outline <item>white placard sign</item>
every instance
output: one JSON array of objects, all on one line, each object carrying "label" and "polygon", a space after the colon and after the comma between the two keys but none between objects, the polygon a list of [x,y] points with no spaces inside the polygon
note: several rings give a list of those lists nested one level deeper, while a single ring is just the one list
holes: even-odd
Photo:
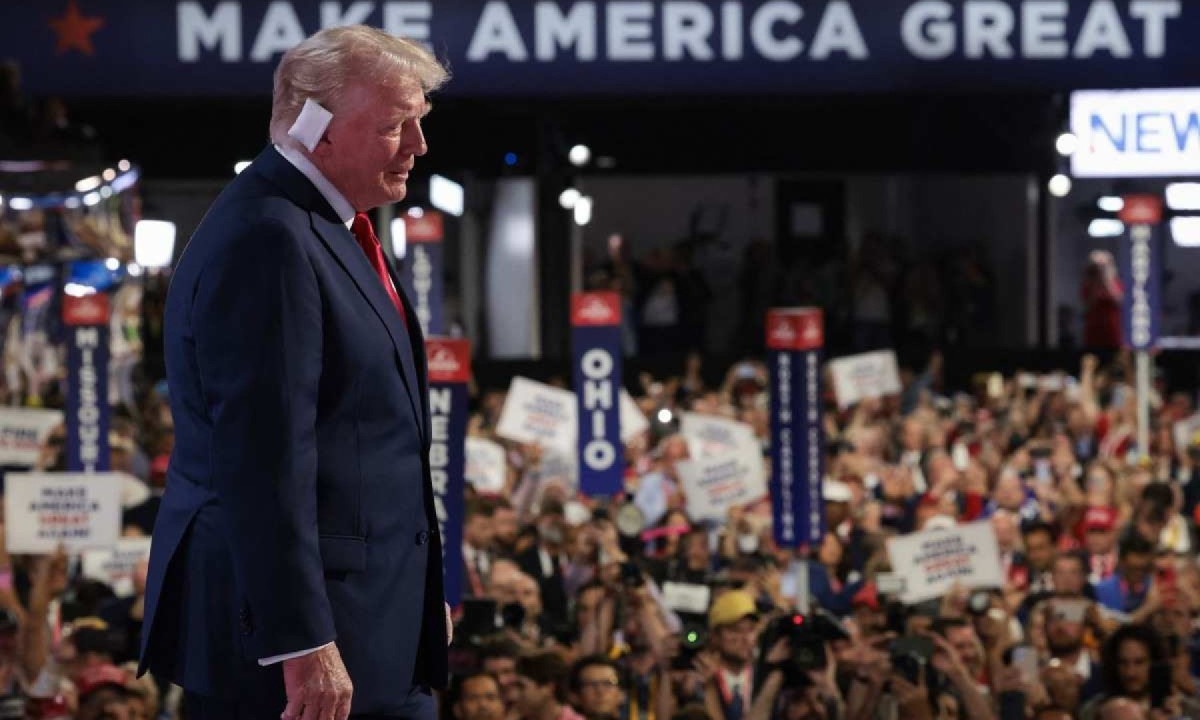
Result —
[{"label": "white placard sign", "polygon": [[721,417],[690,412],[681,414],[680,423],[680,432],[687,441],[690,457],[695,458],[721,457],[740,450],[755,447],[761,448],[750,425]]},{"label": "white placard sign", "polygon": [[1194,414],[1194,415],[1174,423],[1173,430],[1176,448],[1183,449],[1189,446],[1193,434],[1200,430],[1200,414]]},{"label": "white placard sign", "polygon": [[687,514],[694,521],[712,520],[718,522],[725,521],[729,508],[747,504],[758,500],[766,495],[767,489],[761,450],[755,448],[742,450],[721,457],[695,459],[677,462],[676,469],[687,497]]},{"label": "white placard sign", "polygon": [[845,408],[864,399],[877,398],[900,393],[901,389],[897,360],[894,351],[882,350],[839,358],[829,362],[837,402],[840,408]]},{"label": "white placard sign", "polygon": [[627,442],[633,437],[645,431],[649,426],[648,420],[635,401],[626,390],[622,389],[620,393],[619,410],[620,434],[623,442]]},{"label": "white placard sign", "polygon": [[956,528],[912,533],[887,540],[887,550],[894,574],[905,578],[905,588],[899,599],[909,605],[945,595],[955,583],[966,588],[1001,588],[1004,584],[995,532],[987,520],[957,526]]},{"label": "white placard sign", "polygon": [[506,451],[503,446],[493,441],[482,438],[468,437],[465,442],[465,480],[481,493],[495,494],[503,492],[506,483],[507,471]]},{"label": "white placard sign", "polygon": [[[577,406],[576,393],[522,377],[514,377],[496,430],[499,437],[523,443],[535,444],[574,454],[577,435]],[[649,422],[632,397],[622,388],[620,395],[619,409],[622,441],[626,441],[649,428]]]},{"label": "white placard sign", "polygon": [[669,582],[664,583],[662,588],[663,604],[672,611],[695,614],[704,614],[708,612],[711,594],[711,590],[707,585],[699,584]]},{"label": "white placard sign", "polygon": [[114,548],[90,550],[84,552],[82,556],[82,573],[86,577],[103,582],[112,587],[117,597],[128,597],[134,595],[134,584],[133,577],[139,562],[149,559],[151,538],[121,538]]},{"label": "white placard sign", "polygon": [[37,462],[41,446],[53,428],[63,423],[64,417],[62,411],[30,408],[0,408],[0,465],[32,466]]},{"label": "white placard sign", "polygon": [[90,549],[106,549],[114,547],[120,535],[121,523],[121,476],[114,473],[11,473],[6,477],[5,496],[6,539],[9,552],[15,554],[44,554],[53,552],[61,544],[70,552],[75,553]]},{"label": "white placard sign", "polygon": [[1079,91],[1071,93],[1070,124],[1072,133],[1078,138],[1078,147],[1071,157],[1071,174],[1077,177],[1119,178],[1124,177],[1172,177],[1200,175],[1200,89],[1155,89],[1112,91]]},{"label": "white placard sign", "polygon": [[570,454],[575,452],[576,422],[576,400],[573,392],[521,377],[513,377],[496,430],[498,436],[521,443],[533,444]]}]

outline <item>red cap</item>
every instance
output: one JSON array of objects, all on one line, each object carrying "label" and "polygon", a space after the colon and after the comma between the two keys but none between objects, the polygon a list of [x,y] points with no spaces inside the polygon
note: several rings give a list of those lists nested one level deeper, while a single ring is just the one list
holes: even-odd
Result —
[{"label": "red cap", "polygon": [[874,582],[868,582],[861,587],[855,594],[852,599],[852,607],[866,606],[868,608],[876,611],[881,608],[877,588]]},{"label": "red cap", "polygon": [[1117,514],[1114,508],[1107,507],[1089,507],[1086,512],[1083,523],[1085,531],[1097,530],[1110,531],[1116,527],[1117,521]]},{"label": "red cap", "polygon": [[103,664],[85,668],[76,676],[75,681],[80,697],[84,696],[104,686],[113,686],[124,687],[129,679],[128,673],[114,665],[108,664]]}]

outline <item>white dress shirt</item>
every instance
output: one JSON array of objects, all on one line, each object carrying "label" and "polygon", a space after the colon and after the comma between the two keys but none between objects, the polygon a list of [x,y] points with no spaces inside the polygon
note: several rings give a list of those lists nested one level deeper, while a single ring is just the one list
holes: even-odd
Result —
[{"label": "white dress shirt", "polygon": [[[354,209],[346,199],[306,156],[290,147],[275,145],[276,150],[314,185],[349,230],[356,215]],[[259,659],[259,666],[267,666],[307,655],[334,643],[328,643],[321,646],[305,650]]]}]

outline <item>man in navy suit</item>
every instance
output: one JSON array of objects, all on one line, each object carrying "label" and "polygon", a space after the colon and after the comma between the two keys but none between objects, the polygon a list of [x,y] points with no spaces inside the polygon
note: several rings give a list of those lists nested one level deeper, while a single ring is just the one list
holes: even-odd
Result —
[{"label": "man in navy suit", "polygon": [[428,459],[430,427],[423,339],[414,314],[384,258],[365,211],[402,200],[415,158],[427,152],[421,122],[429,107],[426,95],[444,83],[448,74],[423,46],[359,25],[321,31],[286,54],[276,70],[270,146],[222,193],[194,234],[174,273],[165,311],[165,349],[176,440],[152,549],[146,598],[141,666],[184,687],[190,718],[320,720],[353,718],[434,718],[432,690],[446,684],[449,629]]}]

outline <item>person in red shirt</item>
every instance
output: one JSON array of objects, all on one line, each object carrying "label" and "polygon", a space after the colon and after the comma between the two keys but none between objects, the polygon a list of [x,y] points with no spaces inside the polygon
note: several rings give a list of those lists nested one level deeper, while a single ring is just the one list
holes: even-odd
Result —
[{"label": "person in red shirt", "polygon": [[1111,252],[1097,250],[1090,255],[1082,283],[1081,292],[1084,308],[1084,346],[1090,348],[1116,349],[1121,346],[1121,332],[1120,309],[1123,291]]}]

